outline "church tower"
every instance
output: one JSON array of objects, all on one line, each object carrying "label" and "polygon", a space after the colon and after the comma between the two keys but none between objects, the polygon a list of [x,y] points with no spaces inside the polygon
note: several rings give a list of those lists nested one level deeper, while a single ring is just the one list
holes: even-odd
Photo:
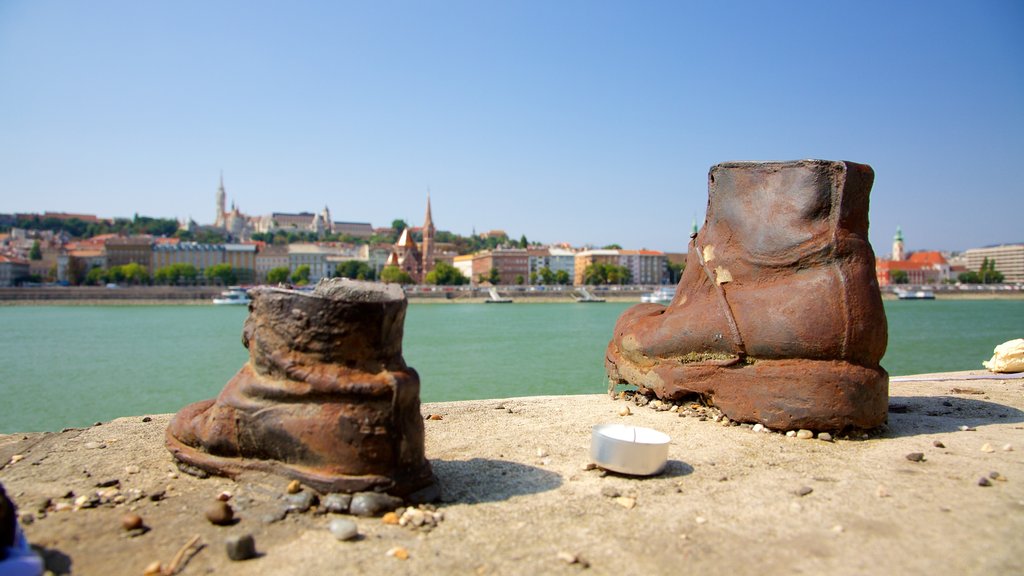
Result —
[{"label": "church tower", "polygon": [[223,172],[221,172],[220,179],[220,184],[216,196],[216,216],[214,226],[220,228],[225,228],[227,223],[226,220],[226,194],[223,181]]},{"label": "church tower", "polygon": [[428,273],[434,269],[435,260],[434,255],[434,244],[435,228],[432,219],[430,199],[430,194],[428,189],[426,213],[422,230],[422,262],[423,278]]},{"label": "church tower", "polygon": [[904,240],[901,228],[898,226],[894,238],[892,252],[892,261],[903,261],[905,257]]}]

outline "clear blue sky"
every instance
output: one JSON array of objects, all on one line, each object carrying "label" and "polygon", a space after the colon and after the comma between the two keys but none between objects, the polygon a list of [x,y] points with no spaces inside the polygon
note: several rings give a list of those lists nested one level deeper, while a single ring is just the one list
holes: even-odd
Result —
[{"label": "clear blue sky", "polygon": [[250,214],[330,208],[335,219],[386,225],[398,217],[420,225],[429,186],[436,226],[462,234],[498,228],[532,240],[684,251],[692,220],[704,220],[707,168],[725,160],[845,159],[872,164],[877,174],[871,205],[871,239],[879,256],[888,254],[897,224],[903,227],[909,249],[957,250],[1024,239],[1024,1],[703,2],[553,1],[270,2],[0,0],[0,212],[68,211],[113,216],[147,215],[213,221],[218,176],[223,169],[229,199]]}]

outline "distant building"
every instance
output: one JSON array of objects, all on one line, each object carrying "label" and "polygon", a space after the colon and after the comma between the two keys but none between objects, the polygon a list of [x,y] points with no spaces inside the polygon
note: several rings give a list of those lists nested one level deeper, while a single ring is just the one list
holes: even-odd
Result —
[{"label": "distant building", "polygon": [[332,272],[328,267],[328,257],[340,255],[338,249],[331,246],[308,243],[296,243],[288,245],[289,268],[293,273],[301,266],[310,266],[309,283],[314,284],[323,278],[330,277]]},{"label": "distant building", "polygon": [[529,259],[529,272],[530,276],[536,278],[536,283],[541,283],[541,269],[548,268],[553,274],[563,270],[571,280],[575,274],[575,253],[571,250],[565,248],[551,247],[544,248],[532,248],[528,249]]},{"label": "distant building", "polygon": [[333,233],[361,239],[367,239],[373,236],[374,230],[370,223],[338,222],[333,222]]},{"label": "distant building", "polygon": [[930,285],[939,284],[951,278],[951,268],[940,251],[919,251],[910,253],[904,260],[876,259],[876,277],[880,286],[888,286],[892,284],[892,274],[896,271],[906,272],[908,284],[921,285]]},{"label": "distant building", "polygon": [[239,283],[244,284],[249,284],[255,281],[256,275],[256,263],[257,245],[253,244],[229,244],[224,244],[224,263],[231,265]]},{"label": "distant building", "polygon": [[423,284],[427,274],[434,269],[438,256],[435,250],[435,238],[436,230],[432,220],[432,215],[430,197],[428,192],[426,212],[422,232],[422,241],[418,245],[414,240],[411,228],[407,228],[401,232],[399,238],[394,245],[386,264],[390,266],[396,266],[410,275],[416,284]]},{"label": "distant building", "polygon": [[176,244],[167,243],[155,244],[152,248],[152,264],[149,271],[151,276],[161,269],[174,264],[191,264],[201,275],[207,268],[224,263],[226,250],[224,244],[204,244],[192,242],[181,242]]},{"label": "distant building", "polygon": [[127,236],[116,236],[108,238],[104,243],[108,267],[122,266],[131,263],[137,263],[152,273],[153,269],[152,264],[154,239],[149,235]]},{"label": "distant building", "polygon": [[466,278],[470,280],[474,284],[476,280],[473,275],[473,263],[474,255],[470,254],[454,256],[452,265]]},{"label": "distant building", "polygon": [[985,259],[995,262],[994,268],[1004,275],[1004,281],[1008,283],[1024,283],[1024,243],[1008,244],[969,249],[964,252],[967,270],[979,271]]},{"label": "distant building", "polygon": [[268,271],[282,267],[288,269],[291,273],[288,246],[284,245],[275,245],[267,244],[258,250],[255,256],[255,261],[256,281],[262,283],[266,283]]},{"label": "distant building", "polygon": [[0,286],[5,287],[15,286],[29,277],[29,265],[28,261],[7,256],[0,255]]},{"label": "distant building", "polygon": [[668,272],[666,255],[662,252],[649,250],[619,250],[619,265],[631,270],[631,284],[661,284],[666,281]]},{"label": "distant building", "polygon": [[928,285],[939,284],[951,278],[951,267],[942,253],[935,251],[918,251],[907,254],[905,250],[904,238],[901,228],[897,227],[893,240],[892,255],[891,259],[881,258],[876,258],[876,278],[880,287],[888,286],[893,284],[893,273],[898,271],[906,273],[908,284],[921,285]]},{"label": "distant building", "polygon": [[474,255],[473,262],[473,274],[470,278],[476,281],[482,276],[488,278],[492,269],[497,270],[499,279],[497,285],[514,285],[521,278],[524,283],[529,279],[529,255],[527,249],[511,248],[499,248],[494,250],[483,251]]},{"label": "distant building", "polygon": [[574,270],[573,283],[578,286],[584,284],[584,274],[587,267],[594,264],[599,264],[620,265],[619,260],[619,250],[611,249],[595,249],[591,250],[585,250],[575,254],[574,261]]}]

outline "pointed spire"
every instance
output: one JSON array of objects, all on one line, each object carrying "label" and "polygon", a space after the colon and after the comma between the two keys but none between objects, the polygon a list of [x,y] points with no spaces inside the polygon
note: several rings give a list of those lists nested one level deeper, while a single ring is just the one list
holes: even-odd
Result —
[{"label": "pointed spire", "polygon": [[423,226],[424,232],[429,229],[433,229],[432,214],[431,210],[430,193],[430,189],[428,186],[427,197],[427,202],[426,213]]},{"label": "pointed spire", "polygon": [[896,234],[894,237],[894,241],[896,241],[903,242],[904,240],[902,231],[900,226],[898,224]]},{"label": "pointed spire", "polygon": [[697,234],[698,232],[698,228],[697,223],[695,217],[692,221],[692,234]]}]

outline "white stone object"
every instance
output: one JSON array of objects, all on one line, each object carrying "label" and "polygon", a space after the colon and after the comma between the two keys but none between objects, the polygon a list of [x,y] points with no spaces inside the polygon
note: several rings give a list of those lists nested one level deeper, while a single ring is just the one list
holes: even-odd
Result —
[{"label": "white stone object", "polygon": [[993,357],[989,360],[982,363],[989,371],[997,373],[1011,373],[1024,372],[1024,338],[1013,339],[995,347]]}]

